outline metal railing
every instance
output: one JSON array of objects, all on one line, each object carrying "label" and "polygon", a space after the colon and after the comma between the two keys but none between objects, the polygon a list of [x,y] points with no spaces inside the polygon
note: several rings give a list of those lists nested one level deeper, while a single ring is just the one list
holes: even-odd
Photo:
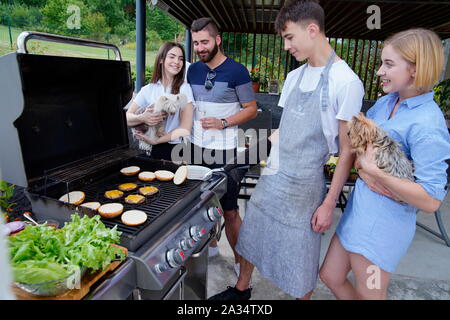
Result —
[{"label": "metal railing", "polygon": [[[300,65],[287,51],[284,51],[284,44],[281,36],[273,34],[255,34],[231,32],[224,32],[222,35],[222,44],[225,54],[230,57],[246,66],[248,70],[259,68],[263,78],[267,80],[272,78],[278,80],[281,85],[284,81],[288,72]],[[329,43],[340,57],[350,66],[363,82],[365,90],[365,95],[364,99],[371,100],[377,100],[380,88],[380,83],[376,73],[380,65],[381,46],[382,42],[375,40],[347,39],[348,38],[329,38]],[[268,87],[266,82],[262,87],[262,91],[267,91]],[[191,55],[196,60],[196,55]]]}]

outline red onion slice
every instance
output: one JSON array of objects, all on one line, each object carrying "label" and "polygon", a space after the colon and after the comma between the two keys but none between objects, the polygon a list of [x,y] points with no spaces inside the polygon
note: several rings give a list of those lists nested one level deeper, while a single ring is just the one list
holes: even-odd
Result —
[{"label": "red onion slice", "polygon": [[5,224],[6,229],[9,230],[10,234],[13,233],[20,231],[24,229],[26,224],[24,222],[20,221],[16,221],[12,222]]}]

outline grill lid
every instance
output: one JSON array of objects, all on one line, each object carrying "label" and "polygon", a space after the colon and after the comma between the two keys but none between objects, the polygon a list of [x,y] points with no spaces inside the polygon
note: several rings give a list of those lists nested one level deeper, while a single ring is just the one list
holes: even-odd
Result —
[{"label": "grill lid", "polygon": [[[3,179],[22,186],[28,186],[28,183],[44,176],[47,171],[65,164],[121,147],[128,148],[128,139],[125,115],[123,108],[130,100],[133,92],[129,62],[13,53],[0,58],[0,67],[4,66],[18,74],[14,76],[4,74],[0,75],[0,82],[17,81],[4,87],[0,85],[0,96],[7,98],[0,100],[0,110],[12,109],[7,113],[14,115],[13,120],[7,117],[0,120],[13,123],[2,123],[1,152],[0,156]],[[13,96],[7,92],[9,86],[15,89],[15,94],[22,97]],[[10,144],[19,141],[20,148]]]}]

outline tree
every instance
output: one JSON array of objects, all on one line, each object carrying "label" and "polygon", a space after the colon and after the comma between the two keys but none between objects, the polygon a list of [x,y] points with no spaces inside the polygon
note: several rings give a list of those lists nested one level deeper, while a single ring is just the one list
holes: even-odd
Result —
[{"label": "tree", "polygon": [[175,35],[179,35],[182,32],[184,32],[184,28],[173,19],[166,14],[158,8],[154,8],[156,9],[147,11],[147,17],[146,22],[147,26],[147,30],[155,30],[159,35],[162,40],[173,40]]},{"label": "tree", "polygon": [[97,12],[89,13],[83,18],[83,31],[91,37],[99,40],[106,34],[110,33],[111,29],[108,25],[106,19],[102,14]]},{"label": "tree", "polygon": [[[126,24],[125,14],[123,9],[122,0],[107,0],[109,1],[101,0],[84,0],[89,12],[101,14],[105,19],[106,24],[114,34],[117,27],[123,35],[124,33],[123,27],[118,27],[123,25],[130,26],[129,24]],[[104,26],[101,27],[104,28]]]},{"label": "tree", "polygon": [[[79,7],[81,16],[87,12],[86,8],[81,0],[47,0],[47,2],[43,9],[41,10],[43,15],[42,23],[48,30],[52,32],[56,32],[66,34],[79,34],[83,31],[80,29],[69,29],[67,22],[71,16],[73,14],[67,11],[70,5],[74,5]],[[83,22],[81,19],[81,27],[83,26]]]},{"label": "tree", "polygon": [[5,1],[0,1],[0,2],[13,3],[13,2],[16,3],[23,4],[32,7],[42,7],[46,5],[47,1],[47,0],[9,0],[3,0]]}]

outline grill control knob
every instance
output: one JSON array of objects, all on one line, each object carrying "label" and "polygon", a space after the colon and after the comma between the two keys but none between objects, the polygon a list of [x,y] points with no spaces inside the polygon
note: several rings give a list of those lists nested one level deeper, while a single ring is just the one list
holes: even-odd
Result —
[{"label": "grill control knob", "polygon": [[180,266],[184,261],[185,259],[185,255],[183,251],[179,249],[172,249],[166,252],[166,258],[169,266],[173,268]]},{"label": "grill control knob", "polygon": [[205,228],[201,228],[198,226],[194,226],[190,228],[189,232],[192,239],[196,241],[196,242],[200,240],[202,236],[206,233],[206,229]]},{"label": "grill control knob", "polygon": [[223,212],[218,208],[216,207],[212,207],[207,210],[207,216],[209,220],[213,222],[218,219],[219,219],[223,216]]},{"label": "grill control knob", "polygon": [[180,245],[181,249],[186,250],[188,250],[194,247],[196,242],[192,239],[185,238],[180,241]]},{"label": "grill control knob", "polygon": [[168,270],[169,269],[169,265],[166,263],[160,263],[155,266],[155,270],[159,273],[162,273]]}]

